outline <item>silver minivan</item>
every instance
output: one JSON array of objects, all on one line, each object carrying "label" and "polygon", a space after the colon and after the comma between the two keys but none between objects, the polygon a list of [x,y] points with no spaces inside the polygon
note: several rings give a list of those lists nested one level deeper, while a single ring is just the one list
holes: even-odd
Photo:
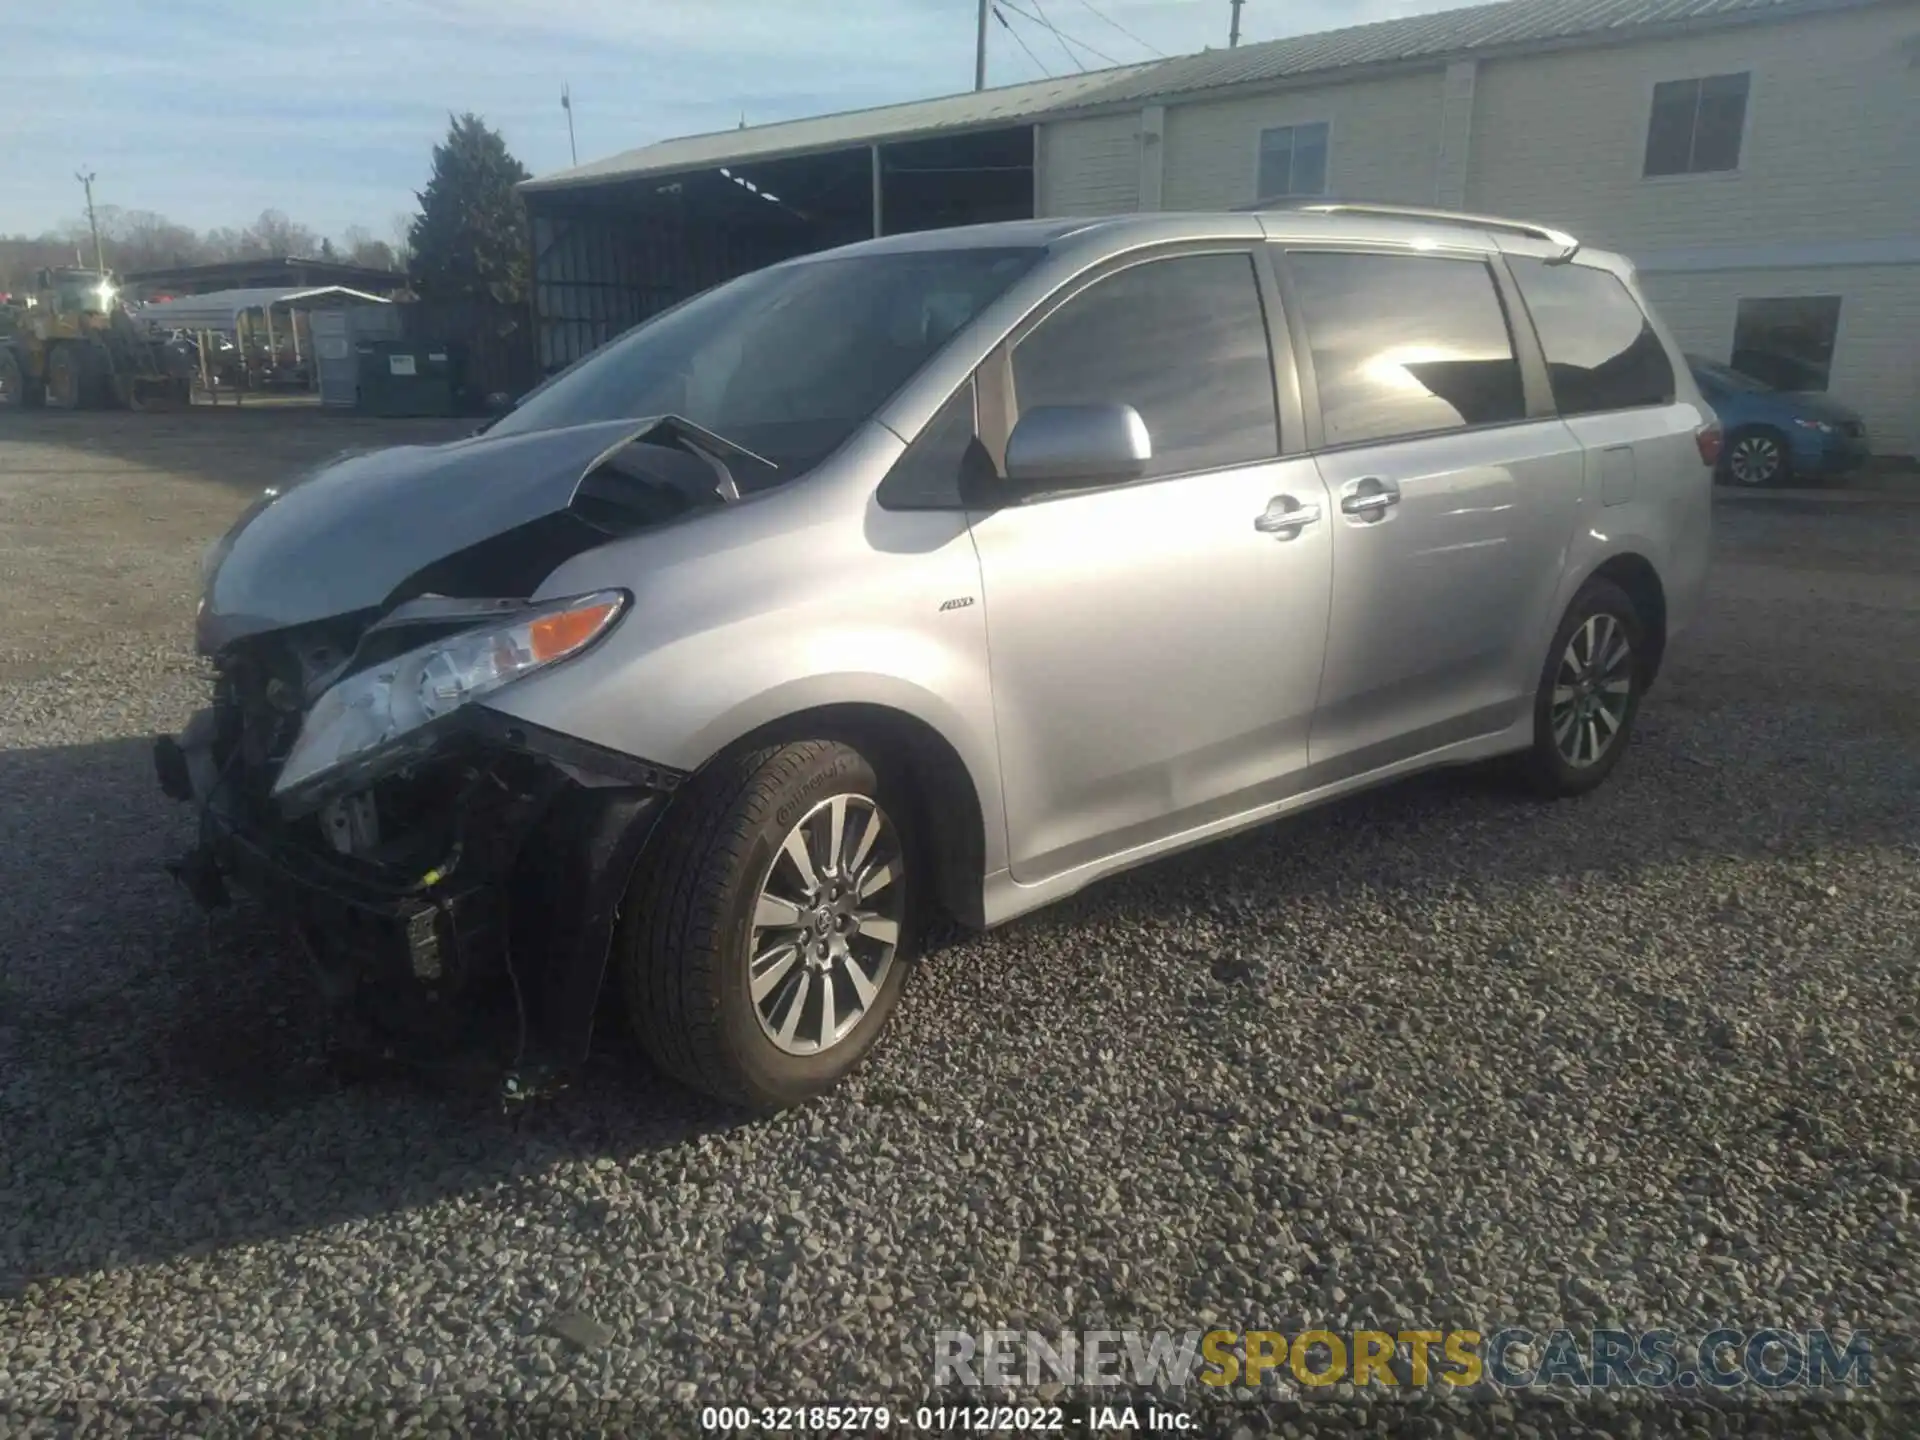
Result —
[{"label": "silver minivan", "polygon": [[1242,212],[1043,220],[887,237],[759,270],[667,310],[554,377],[474,438],[344,457],[255,503],[205,557],[197,642],[216,672],[213,704],[155,747],[162,788],[197,809],[199,838],[174,869],[201,904],[224,904],[230,881],[269,898],[296,929],[328,997],[393,1034],[445,1039],[488,993],[515,1003],[510,1088],[524,1094],[581,1059],[611,1007],[666,1073],[755,1109],[794,1104],[833,1086],[877,1041],[931,920],[991,927],[1133,865],[1422,769],[1502,757],[1550,797],[1589,792],[1620,763],[1639,706],[1704,585],[1719,427],[1626,263],[1536,224],[1390,207],[1334,204]]}]

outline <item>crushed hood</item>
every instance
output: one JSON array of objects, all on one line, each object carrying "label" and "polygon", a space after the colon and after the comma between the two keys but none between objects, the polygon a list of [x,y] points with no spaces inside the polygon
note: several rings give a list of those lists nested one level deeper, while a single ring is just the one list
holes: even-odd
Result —
[{"label": "crushed hood", "polygon": [[[585,478],[605,459],[662,422],[618,420],[497,437],[483,435],[436,446],[409,446],[341,456],[286,486],[263,493],[209,553],[196,639],[202,653],[211,655],[249,636],[360,612],[374,612],[425,588],[460,593],[445,585],[451,559],[468,553],[492,558],[491,569],[500,573],[505,555],[524,560],[531,546],[487,544],[569,510]],[[570,547],[575,552],[591,542],[583,522]],[[496,575],[478,577],[479,593],[504,582]]]}]

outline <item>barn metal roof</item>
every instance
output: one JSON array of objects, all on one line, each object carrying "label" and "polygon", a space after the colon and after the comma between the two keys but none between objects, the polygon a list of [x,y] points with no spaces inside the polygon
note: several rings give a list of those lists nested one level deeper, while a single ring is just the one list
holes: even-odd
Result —
[{"label": "barn metal roof", "polygon": [[1154,66],[1144,64],[933,99],[668,140],[523,183],[524,191],[555,190],[838,149],[850,146],[1014,122],[1083,104],[1091,95]]},{"label": "barn metal roof", "polygon": [[145,304],[133,311],[135,318],[167,330],[204,330],[233,332],[239,314],[270,307],[345,303],[389,304],[388,299],[340,286],[289,289],[277,287],[232,289]]},{"label": "barn metal roof", "polygon": [[1218,90],[1281,84],[1306,76],[1543,47],[1601,44],[1658,34],[1856,8],[1887,0],[1500,0],[1494,3],[1360,25],[1068,77],[879,108],[669,140],[523,183],[523,191],[566,189],[918,136],[1143,103]]},{"label": "barn metal roof", "polygon": [[1503,0],[1494,3],[1366,24],[1176,58],[1148,67],[1144,73],[1114,81],[1093,98],[1099,104],[1142,102],[1194,92],[1266,84],[1315,74],[1557,44],[1598,44],[1643,36],[1649,30],[1684,29],[1855,7],[1875,0]]}]

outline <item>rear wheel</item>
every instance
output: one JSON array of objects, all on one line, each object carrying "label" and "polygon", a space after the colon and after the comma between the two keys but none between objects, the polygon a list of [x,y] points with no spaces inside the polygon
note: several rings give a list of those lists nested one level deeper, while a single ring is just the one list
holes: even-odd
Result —
[{"label": "rear wheel", "polygon": [[1646,682],[1647,649],[1644,624],[1631,598],[1612,582],[1597,578],[1580,589],[1556,633],[1540,678],[1535,702],[1533,747],[1522,756],[1522,773],[1536,793],[1552,798],[1585,794],[1602,784],[1625,752]]},{"label": "rear wheel", "polygon": [[729,1103],[764,1111],[798,1104],[833,1087],[862,1061],[880,1035],[906,979],[913,888],[906,806],[859,751],[839,742],[807,741],[752,752],[715,765],[677,793],[629,898],[618,955],[629,1016],[642,1046],[663,1072]]}]

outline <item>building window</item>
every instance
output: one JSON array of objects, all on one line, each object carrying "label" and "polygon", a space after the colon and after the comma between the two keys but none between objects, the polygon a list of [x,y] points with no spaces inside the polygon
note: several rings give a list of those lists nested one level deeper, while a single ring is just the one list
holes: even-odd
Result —
[{"label": "building window", "polygon": [[1842,300],[1837,296],[1739,299],[1731,360],[1732,367],[1779,389],[1795,391],[1825,391],[1828,387]]},{"label": "building window", "polygon": [[1653,96],[1643,172],[1647,177],[1732,171],[1738,169],[1750,81],[1748,72],[1657,83]]},{"label": "building window", "polygon": [[1326,194],[1329,126],[1323,122],[1265,129],[1261,132],[1257,199],[1294,196],[1318,196]]},{"label": "building window", "polygon": [[1517,421],[1526,417],[1522,380],[1502,303],[1487,264],[1477,261],[1335,252],[1293,253],[1286,262],[1295,280],[1312,353],[1324,442],[1330,446],[1369,443]]}]

